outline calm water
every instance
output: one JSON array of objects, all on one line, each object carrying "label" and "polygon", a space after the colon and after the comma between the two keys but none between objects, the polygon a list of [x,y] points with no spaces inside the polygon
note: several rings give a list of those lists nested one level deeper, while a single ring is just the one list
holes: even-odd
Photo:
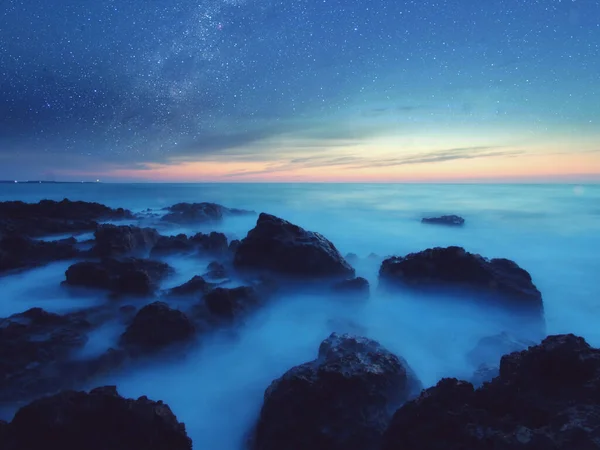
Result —
[{"label": "calm water", "polygon": [[[91,184],[27,185],[0,185],[0,200],[37,201],[44,198],[94,201],[139,211],[148,208],[159,208],[179,202],[207,201],[279,215],[306,228],[323,233],[344,253],[353,252],[364,258],[372,252],[380,255],[403,254],[438,245],[459,245],[485,256],[510,258],[529,271],[544,297],[549,334],[571,332],[584,336],[591,343],[600,347],[600,329],[596,326],[600,311],[600,186],[544,185],[435,185],[253,184]],[[257,314],[241,330],[240,340],[233,343],[214,336],[206,337],[203,345],[183,361],[137,370],[97,382],[116,383],[121,393],[128,396],[145,395],[166,401],[185,424],[197,448],[239,449],[243,434],[254,420],[269,382],[294,365],[314,358],[319,342],[334,330],[360,332],[378,340],[407,359],[427,387],[443,376],[468,376],[473,368],[466,365],[464,355],[479,338],[502,330],[485,312],[442,302],[438,308],[424,307],[416,297],[384,298],[375,292],[367,306],[353,307],[316,296],[290,297]],[[2,288],[1,317],[39,305],[53,311],[73,310],[103,301],[100,295],[67,295],[59,285],[70,262],[62,262],[17,275],[0,278]],[[168,258],[178,273],[164,285],[173,285],[202,273],[207,260]],[[122,330],[118,324],[111,323],[95,332],[85,353],[99,352],[114,344]],[[456,213],[466,218],[466,226],[461,230],[420,224],[422,215]],[[226,232],[232,238],[241,238],[254,224],[256,217],[236,218],[212,228]],[[356,264],[357,271],[375,286],[378,263],[365,259]],[[172,230],[192,233],[201,227]]]}]

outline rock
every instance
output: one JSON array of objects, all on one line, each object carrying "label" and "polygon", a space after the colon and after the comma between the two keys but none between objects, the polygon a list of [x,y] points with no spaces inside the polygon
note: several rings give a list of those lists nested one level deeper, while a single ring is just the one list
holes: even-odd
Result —
[{"label": "rock", "polygon": [[51,391],[68,382],[57,369],[61,363],[67,360],[75,350],[82,348],[87,341],[87,333],[91,327],[90,323],[74,315],[60,315],[47,312],[40,308],[33,308],[0,321],[0,387],[0,403],[26,398]]},{"label": "rock", "polygon": [[350,264],[354,264],[358,262],[360,258],[354,253],[349,253],[345,256],[346,262],[347,260]]},{"label": "rock", "polygon": [[503,355],[518,351],[524,350],[531,346],[537,345],[536,343],[530,340],[519,339],[505,332],[503,332],[497,335],[485,337],[479,340],[476,346],[468,353],[467,358],[472,365],[477,366],[484,364],[489,365],[499,365],[500,359]]},{"label": "rock", "polygon": [[95,230],[100,220],[117,220],[134,218],[132,213],[121,208],[113,209],[100,204],[78,201],[70,201],[65,199],[59,202],[48,200],[43,200],[38,203],[31,204],[18,201],[0,202],[0,235],[16,234],[28,236],[39,236]]},{"label": "rock", "polygon": [[492,380],[499,375],[499,366],[491,364],[481,364],[475,371],[472,376],[468,381],[475,387],[480,387],[483,383],[488,382]]},{"label": "rock", "polygon": [[133,258],[128,258],[121,260],[107,258],[97,262],[88,261],[76,263],[69,267],[65,273],[66,277],[66,284],[74,286],[82,286],[90,288],[105,289],[117,294],[143,295],[151,295],[158,287],[158,282],[171,273],[172,269],[165,263],[156,261]]},{"label": "rock", "polygon": [[456,215],[445,215],[438,217],[422,218],[421,222],[428,224],[434,224],[452,226],[460,226],[464,225],[465,220],[461,217]]},{"label": "rock", "polygon": [[194,251],[195,247],[194,243],[184,234],[180,234],[175,236],[160,236],[150,253],[150,257],[162,256],[180,253],[190,253]]},{"label": "rock", "polygon": [[228,246],[227,237],[222,233],[216,232],[212,232],[209,234],[198,233],[189,239],[200,247],[200,251],[205,253],[214,254],[225,254],[228,250]]},{"label": "rock", "polygon": [[383,261],[379,273],[380,286],[385,288],[396,287],[409,287],[419,290],[441,288],[456,291],[477,293],[477,301],[486,301],[486,304],[498,304],[505,308],[509,307],[513,313],[522,313],[526,317],[534,319],[543,329],[544,315],[542,295],[533,283],[530,274],[515,263],[507,259],[488,259],[476,254],[469,253],[460,247],[436,247],[402,257],[392,257]]},{"label": "rock", "polygon": [[65,450],[141,450],[192,450],[192,443],[186,433],[184,424],[180,423],[167,404],[150,400],[144,396],[136,400],[121,397],[114,386],[105,386],[94,389],[89,392],[64,391],[52,396],[39,399],[20,409],[10,424],[5,427],[5,442],[2,450],[39,450],[51,448]]},{"label": "rock", "polygon": [[146,256],[151,249],[158,241],[160,236],[156,230],[151,228],[141,228],[133,226],[117,226],[109,224],[99,225],[95,233],[95,237],[96,243],[93,252],[96,256],[103,257],[112,257],[125,255]]},{"label": "rock", "polygon": [[71,259],[77,257],[79,252],[76,247],[77,241],[73,238],[54,241],[42,241],[32,239],[23,235],[18,235],[14,234],[0,238],[0,272],[15,269],[33,267],[38,266],[53,261]]},{"label": "rock", "polygon": [[285,449],[290,450],[361,450],[377,448],[394,410],[421,389],[421,385],[406,362],[388,351],[375,341],[361,337],[333,333],[320,345],[318,359],[293,368],[271,384],[266,391],[258,423],[251,439],[251,450]]},{"label": "rock", "polygon": [[162,220],[175,223],[193,224],[213,222],[220,222],[225,216],[235,216],[256,214],[256,212],[237,209],[232,209],[213,203],[202,202],[204,203],[178,203],[166,209],[170,212],[162,216]]},{"label": "rock", "polygon": [[354,276],[354,270],[342,256],[332,243],[318,233],[305,230],[280,218],[265,213],[261,213],[255,226],[241,242],[235,254],[234,262],[235,268],[259,271],[268,271],[287,276],[316,279],[321,278],[345,278]]},{"label": "rock", "polygon": [[215,285],[207,282],[203,277],[199,276],[194,276],[191,280],[179,286],[173,288],[168,291],[168,295],[173,296],[188,296],[198,294],[203,294],[211,290]]},{"label": "rock", "polygon": [[168,346],[190,340],[193,336],[195,332],[195,328],[193,324],[185,314],[179,310],[171,309],[165,302],[154,302],[142,308],[136,315],[131,323],[121,337],[120,343],[132,354],[136,355],[159,351]]},{"label": "rock", "polygon": [[225,268],[220,262],[213,261],[207,266],[208,272],[204,275],[208,278],[215,279],[217,280],[227,278],[227,273]]},{"label": "rock", "polygon": [[237,240],[232,240],[229,244],[228,250],[230,251],[228,252],[235,254],[241,242],[242,241],[235,239]]},{"label": "rock", "polygon": [[219,318],[231,321],[241,317],[254,309],[261,304],[260,296],[254,287],[245,286],[233,288],[216,288],[204,296],[204,301],[210,314]]},{"label": "rock", "polygon": [[436,386],[427,390],[417,399],[402,406],[396,413],[384,437],[383,450],[417,450],[426,449],[449,450],[462,449],[477,450],[500,449],[539,450],[546,449],[563,450],[600,448],[600,350],[592,348],[582,338],[571,335],[548,336],[540,345],[502,357],[499,376],[474,391],[472,384],[454,379],[444,379]]},{"label": "rock", "polygon": [[367,300],[370,295],[370,289],[369,282],[364,278],[360,277],[356,277],[338,282],[333,285],[333,291],[339,294],[353,298],[363,300]]}]

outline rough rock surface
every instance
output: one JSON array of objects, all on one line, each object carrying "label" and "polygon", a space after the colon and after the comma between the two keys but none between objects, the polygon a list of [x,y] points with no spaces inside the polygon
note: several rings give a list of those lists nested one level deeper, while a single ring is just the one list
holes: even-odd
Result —
[{"label": "rough rock surface", "polygon": [[256,212],[237,209],[232,209],[213,203],[204,202],[202,203],[178,203],[166,209],[170,212],[162,216],[162,220],[175,223],[182,223],[193,224],[222,221],[223,217],[255,214]]},{"label": "rough rock surface", "polygon": [[216,288],[204,296],[204,301],[210,314],[218,318],[228,320],[233,320],[241,317],[250,312],[262,303],[257,291],[254,287],[242,286],[234,288]]},{"label": "rough rock surface", "polygon": [[192,338],[195,332],[194,324],[190,320],[184,313],[178,310],[172,309],[164,302],[154,302],[142,308],[135,316],[131,324],[127,327],[126,331],[122,334],[120,342],[131,354],[142,354],[154,352],[162,349],[173,344],[185,342]]},{"label": "rough rock surface", "polygon": [[509,259],[488,259],[476,254],[469,253],[460,247],[436,247],[402,257],[392,257],[383,261],[379,273],[380,285],[384,287],[410,287],[418,289],[437,288],[445,288],[474,291],[478,293],[477,299],[487,298],[491,302],[496,302],[504,306],[509,306],[514,310],[523,312],[543,322],[543,303],[541,294],[534,284],[529,273]]},{"label": "rough rock surface", "polygon": [[334,333],[320,344],[318,359],[295,367],[273,382],[265,392],[264,403],[250,445],[253,450],[307,450],[365,450],[378,448],[381,437],[395,409],[421,389],[420,384],[405,361],[389,352],[378,343],[366,338]]},{"label": "rough rock surface", "polygon": [[154,257],[182,253],[190,253],[194,251],[196,245],[184,234],[180,234],[175,236],[160,236],[150,253],[150,257]]},{"label": "rough rock surface", "polygon": [[462,217],[455,215],[442,215],[444,216],[436,217],[422,218],[422,223],[431,224],[445,225],[450,226],[460,226],[464,225],[465,221]]},{"label": "rough rock surface", "polygon": [[144,396],[136,400],[121,397],[114,386],[106,386],[94,389],[89,392],[64,391],[52,396],[39,399],[20,409],[10,424],[4,426],[4,436],[0,444],[2,450],[41,450],[45,449],[78,450],[192,450],[192,444],[186,433],[184,424],[179,422],[168,406],[160,401],[155,402]]},{"label": "rough rock surface", "polygon": [[193,243],[199,246],[200,252],[212,254],[225,254],[228,250],[228,243],[227,238],[224,233],[216,232],[212,232],[209,234],[198,233],[190,238]]},{"label": "rough rock surface", "polygon": [[110,224],[99,225],[95,233],[95,245],[92,251],[96,256],[103,257],[112,257],[125,255],[146,256],[151,249],[158,241],[160,237],[159,233],[155,229],[149,228],[141,228],[133,226],[117,226]]},{"label": "rough rock surface", "polygon": [[73,238],[54,241],[43,241],[37,240],[21,235],[11,235],[0,238],[0,272],[8,270],[38,266],[53,261],[75,258],[80,253],[76,247],[77,241]]},{"label": "rough rock surface", "polygon": [[338,282],[333,285],[333,291],[338,294],[341,294],[348,297],[353,298],[364,300],[368,299],[370,295],[370,286],[368,281],[364,278],[360,277],[356,277]]},{"label": "rough rock surface", "polygon": [[264,270],[287,276],[307,278],[326,278],[330,277],[345,278],[354,277],[354,270],[331,242],[318,233],[305,230],[289,222],[269,214],[261,213],[255,226],[241,242],[235,254],[234,264],[237,268],[260,271]]},{"label": "rough rock surface", "polygon": [[113,209],[100,204],[78,201],[70,201],[65,199],[59,202],[48,200],[43,200],[37,203],[26,203],[19,201],[0,202],[0,235],[14,234],[13,233],[30,236],[40,236],[55,234],[96,230],[99,220],[117,220],[133,218],[132,212],[120,208]]},{"label": "rough rock surface", "polygon": [[570,334],[547,337],[540,345],[504,356],[501,361],[499,376],[475,391],[470,383],[444,378],[438,385],[423,392],[419,398],[404,405],[396,412],[384,438],[383,450],[420,450],[425,449],[448,450],[486,450],[490,449],[509,450],[570,450],[574,449],[583,450],[600,448],[600,350],[592,348],[581,338]]},{"label": "rough rock surface", "polygon": [[168,292],[168,296],[187,296],[199,294],[203,294],[211,290],[214,286],[214,284],[208,282],[201,276],[196,275],[192,279],[181,285],[170,289]]},{"label": "rough rock surface", "polygon": [[116,294],[147,295],[151,294],[157,289],[159,281],[171,273],[172,269],[165,263],[156,261],[133,258],[126,258],[121,260],[106,258],[98,262],[87,261],[76,263],[69,267],[65,273],[66,277],[66,284],[70,285],[109,290]]}]

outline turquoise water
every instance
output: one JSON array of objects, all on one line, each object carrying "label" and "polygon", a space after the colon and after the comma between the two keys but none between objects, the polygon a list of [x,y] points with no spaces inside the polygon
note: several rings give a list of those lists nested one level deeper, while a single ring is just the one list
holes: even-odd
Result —
[{"label": "turquoise water", "polygon": [[[177,202],[210,201],[229,206],[273,213],[326,236],[344,253],[353,252],[363,258],[373,252],[381,256],[407,253],[438,245],[459,245],[488,257],[508,257],[529,271],[544,297],[548,334],[572,332],[583,336],[591,343],[600,347],[600,329],[596,326],[600,311],[600,186],[540,185],[231,184],[62,184],[16,185],[0,184],[0,200],[37,201],[44,198],[96,201],[137,211],[163,207]],[[315,357],[319,342],[333,330],[360,332],[378,340],[407,359],[427,387],[443,376],[467,377],[473,368],[466,365],[464,355],[480,337],[502,331],[486,312],[444,302],[434,309],[419,302],[419,297],[386,298],[375,292],[367,305],[359,307],[333,302],[323,296],[292,296],[257,314],[240,331],[240,338],[234,343],[209,335],[200,348],[179,363],[161,364],[99,381],[116,383],[121,393],[128,396],[144,395],[166,401],[185,424],[197,448],[238,449],[244,433],[257,415],[265,387],[288,368]],[[68,263],[61,262],[25,273],[1,278],[2,292],[1,317],[35,306],[61,311],[87,307],[103,299],[68,297],[59,285]],[[166,284],[173,285],[202,272],[207,260],[169,258],[178,274]],[[419,219],[425,215],[450,214],[463,215],[467,224],[461,229],[422,225]],[[241,238],[254,224],[256,217],[233,218],[211,228],[226,232],[230,238]],[[95,333],[87,352],[99,352],[113,344],[122,330],[111,324]],[[365,258],[356,264],[358,274],[367,277],[375,287],[378,263]],[[193,232],[203,228],[187,228],[173,231]]]}]

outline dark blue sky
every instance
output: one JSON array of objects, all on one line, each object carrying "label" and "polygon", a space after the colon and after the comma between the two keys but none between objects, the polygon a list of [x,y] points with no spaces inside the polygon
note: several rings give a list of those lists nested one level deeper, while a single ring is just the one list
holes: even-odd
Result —
[{"label": "dark blue sky", "polygon": [[406,1],[305,0],[293,1],[249,0],[169,1],[111,0],[3,0],[0,15],[0,178],[95,176],[125,178],[139,170],[152,178],[152,168],[204,162],[228,164],[236,169],[223,172],[224,176],[295,172],[334,166],[339,170],[388,165],[391,158],[400,166],[454,160],[569,152],[589,165],[600,146],[600,3],[594,0]]}]

